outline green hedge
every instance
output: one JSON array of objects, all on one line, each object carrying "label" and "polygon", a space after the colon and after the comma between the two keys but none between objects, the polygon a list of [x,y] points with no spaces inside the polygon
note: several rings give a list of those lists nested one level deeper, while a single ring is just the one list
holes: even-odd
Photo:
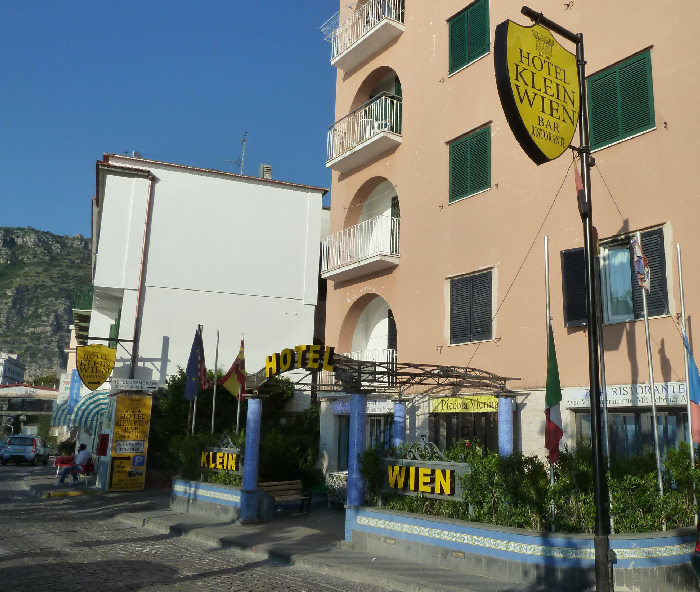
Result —
[{"label": "green hedge", "polygon": [[[593,487],[592,457],[590,449],[583,448],[573,452],[566,450],[560,453],[560,460],[555,466],[554,488],[550,485],[549,468],[539,457],[515,454],[507,458],[486,450],[476,442],[466,447],[463,443],[444,454],[449,460],[457,460],[461,454],[472,470],[459,478],[464,492],[462,500],[439,500],[422,496],[385,495],[380,499],[383,506],[390,509],[533,530],[548,530],[554,521],[555,531],[593,533],[595,514]],[[664,496],[659,495],[654,454],[630,458],[613,463],[608,476],[613,531],[617,533],[651,532],[694,525],[693,486],[696,490],[700,484],[700,468],[691,468],[688,444],[681,444],[678,450],[668,450],[663,466]],[[378,462],[377,453],[367,452],[361,458],[362,474],[371,475]],[[377,486],[372,483],[367,483],[370,494]]]}]

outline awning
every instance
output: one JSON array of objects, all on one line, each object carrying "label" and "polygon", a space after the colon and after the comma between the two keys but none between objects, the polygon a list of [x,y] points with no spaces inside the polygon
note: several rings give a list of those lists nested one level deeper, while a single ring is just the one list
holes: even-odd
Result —
[{"label": "awning", "polygon": [[79,427],[86,428],[95,426],[100,416],[106,411],[109,399],[107,391],[95,391],[81,398],[75,406],[70,423],[71,427]]},{"label": "awning", "polygon": [[68,426],[70,422],[71,415],[69,411],[69,400],[65,399],[64,401],[58,404],[56,408],[52,417],[51,424],[49,424],[53,427],[64,426]]}]

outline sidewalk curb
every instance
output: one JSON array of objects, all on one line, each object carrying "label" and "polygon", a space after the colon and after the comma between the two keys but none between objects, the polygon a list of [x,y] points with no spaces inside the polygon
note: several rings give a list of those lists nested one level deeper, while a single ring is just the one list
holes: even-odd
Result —
[{"label": "sidewalk curb", "polygon": [[[218,549],[233,549],[259,561],[268,561],[273,564],[294,567],[362,584],[377,585],[392,591],[411,592],[474,592],[474,588],[467,587],[467,576],[441,568],[430,568],[423,565],[412,565],[395,559],[376,557],[352,550],[345,541],[339,541],[308,553],[297,553],[278,548],[274,545],[254,545],[238,540],[233,540],[227,535],[221,534],[220,529],[226,527],[225,523],[212,521],[209,525],[200,519],[195,529],[188,528],[187,522],[177,522],[178,515],[169,510],[164,510],[155,515],[151,512],[124,513],[114,517],[120,521],[133,527],[146,528],[163,535],[186,538]],[[507,583],[494,581],[488,592],[512,590],[512,586]],[[230,525],[240,525],[233,521]]]}]

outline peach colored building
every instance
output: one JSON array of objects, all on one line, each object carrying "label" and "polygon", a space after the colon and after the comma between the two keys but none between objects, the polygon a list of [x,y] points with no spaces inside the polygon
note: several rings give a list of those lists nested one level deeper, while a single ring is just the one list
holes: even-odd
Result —
[{"label": "peach colored building", "polygon": [[[326,29],[332,50],[331,64],[337,68],[335,123],[329,128],[327,165],[332,171],[331,235],[322,244],[322,276],[328,280],[326,343],[361,358],[475,367],[512,378],[507,386],[518,392],[513,408],[514,449],[544,455],[544,390],[546,375],[546,313],[544,237],[548,236],[551,313],[563,393],[562,412],[565,444],[589,439],[588,357],[582,263],[583,230],[577,207],[572,152],[537,167],[519,147],[506,121],[495,85],[493,51],[495,27],[507,18],[527,27],[532,23],[519,13],[523,2],[488,0],[466,1],[370,0],[350,5],[342,1],[337,19]],[[640,288],[634,286],[629,253],[630,237],[639,230],[651,266],[650,329],[660,443],[662,449],[687,439],[687,405],[677,245],[682,247],[685,310],[690,344],[694,344],[694,314],[700,314],[699,238],[700,209],[696,159],[700,153],[700,124],[693,108],[700,93],[700,70],[697,66],[695,36],[700,7],[692,0],[666,4],[644,0],[630,4],[593,0],[568,2],[544,0],[531,6],[570,31],[584,33],[592,150],[596,165],[591,172],[593,222],[600,234],[606,380],[611,444],[616,454],[630,454],[653,444],[646,343]],[[442,447],[459,438],[477,437],[496,448],[499,416],[495,413],[431,413],[427,398],[416,398],[406,406],[408,441],[424,435]],[[327,470],[345,469],[347,410],[341,398],[323,401],[321,448]],[[375,400],[368,411],[368,443],[386,441],[392,421],[390,401]]]}]

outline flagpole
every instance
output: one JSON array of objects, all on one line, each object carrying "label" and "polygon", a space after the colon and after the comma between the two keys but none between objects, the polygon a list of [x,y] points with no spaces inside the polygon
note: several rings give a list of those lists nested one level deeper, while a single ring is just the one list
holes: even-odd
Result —
[{"label": "flagpole", "polygon": [[[550,287],[549,264],[549,240],[546,234],[544,238],[545,276],[545,290],[546,326],[547,360],[549,360],[550,328],[551,319],[550,318]],[[552,495],[551,508],[551,531],[555,532],[555,526],[554,522],[555,516],[555,510],[554,499]],[[555,481],[554,464],[550,462],[550,486],[553,492]]]},{"label": "flagpole", "polygon": [[[687,415],[688,415],[688,441],[690,445],[690,453],[691,467],[695,467],[694,443],[692,437],[692,430],[690,386],[688,366],[688,351],[684,346],[685,373],[686,377]],[[676,246],[677,251],[679,275],[680,298],[681,304],[681,323],[683,335],[687,338],[686,327],[686,321],[684,301],[684,294],[681,255],[681,248],[679,243]],[[698,505],[694,502],[694,507]]]},{"label": "flagpole", "polygon": [[[655,386],[652,359],[648,318],[648,311],[646,293],[646,288],[642,286],[642,293],[645,331],[649,376],[651,395],[653,431],[658,482],[660,495],[663,496],[663,487],[660,457],[657,418],[655,398]],[[636,234],[636,240],[641,250],[641,236],[639,230]]]},{"label": "flagpole", "polygon": [[[191,436],[194,436],[196,420],[197,401],[198,393],[193,400],[192,413]],[[198,325],[198,329],[197,329],[202,337],[202,344],[203,342],[203,329],[202,325]],[[197,379],[199,382],[199,377]]]},{"label": "flagpole", "polygon": [[[239,427],[240,425],[240,403],[244,388],[240,388],[239,393],[237,399],[236,425],[236,433],[239,433],[240,429]],[[242,333],[242,343],[244,340],[244,333]]]},{"label": "flagpole", "polygon": [[219,331],[217,328],[217,337],[215,355],[214,378],[213,388],[212,403],[211,429],[211,433],[214,434],[215,409],[216,405],[216,395],[218,378],[217,374],[218,360],[219,338]]}]

